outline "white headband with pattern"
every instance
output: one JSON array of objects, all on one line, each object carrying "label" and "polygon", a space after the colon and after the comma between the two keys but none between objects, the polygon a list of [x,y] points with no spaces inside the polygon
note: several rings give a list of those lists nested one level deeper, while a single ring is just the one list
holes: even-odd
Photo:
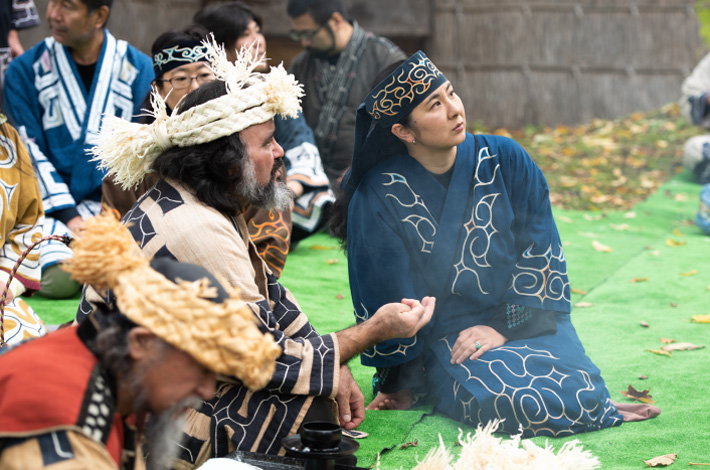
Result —
[{"label": "white headband with pattern", "polygon": [[177,108],[168,116],[164,98],[154,89],[151,96],[152,111],[148,111],[156,120],[150,124],[141,124],[130,122],[115,116],[105,116],[96,146],[91,149],[95,161],[125,189],[134,188],[151,170],[151,166],[156,157],[166,150],[175,146],[185,147],[208,142],[236,133],[253,125],[268,121],[276,115],[296,117],[301,108],[300,99],[303,94],[302,85],[280,65],[271,68],[268,73],[255,72],[255,68],[260,65],[262,57],[252,54],[244,47],[238,52],[236,61],[232,62],[227,59],[224,49],[211,38],[204,42],[211,67],[217,79],[226,82],[227,94],[194,107],[181,114],[177,114]]}]

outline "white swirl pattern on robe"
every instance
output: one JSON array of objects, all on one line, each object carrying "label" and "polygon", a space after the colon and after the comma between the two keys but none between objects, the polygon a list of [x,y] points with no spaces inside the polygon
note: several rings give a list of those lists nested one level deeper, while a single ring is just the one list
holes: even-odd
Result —
[{"label": "white swirl pattern on robe", "polygon": [[[404,176],[394,173],[385,173],[383,174],[390,177],[391,181],[383,184],[383,186],[390,186],[396,184],[404,184],[413,197],[413,202],[407,203],[400,200],[395,194],[388,192],[384,196],[394,199],[401,207],[412,208],[418,205],[422,207],[428,216],[417,215],[413,213],[400,221],[407,222],[413,226],[422,242],[422,247],[420,251],[423,253],[431,253],[434,243],[433,239],[436,236],[438,224],[427,207],[420,195],[415,192],[411,187]],[[420,223],[430,226],[431,235],[427,237],[420,229]]]}]

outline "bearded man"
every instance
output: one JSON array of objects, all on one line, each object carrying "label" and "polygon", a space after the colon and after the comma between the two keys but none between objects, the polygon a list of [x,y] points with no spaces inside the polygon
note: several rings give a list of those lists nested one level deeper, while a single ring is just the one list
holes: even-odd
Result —
[{"label": "bearded man", "polygon": [[[247,204],[268,209],[284,207],[290,203],[290,195],[280,176],[284,151],[274,138],[274,115],[295,116],[299,110],[300,85],[280,66],[271,68],[268,73],[255,73],[258,62],[246,51],[233,62],[226,59],[223,48],[208,42],[208,55],[217,80],[203,85],[186,96],[177,114],[168,116],[158,95],[154,95],[155,123],[140,126],[116,118],[107,120],[95,153],[118,182],[130,187],[151,170],[159,176],[156,185],[133,206],[123,219],[146,256],[169,256],[179,261],[198,264],[236,289],[283,351],[276,361],[276,368],[264,389],[251,393],[237,377],[220,377],[216,394],[198,409],[189,410],[177,468],[195,468],[211,457],[221,457],[235,450],[284,455],[281,439],[297,432],[303,421],[332,420],[351,430],[364,420],[364,399],[345,362],[382,338],[411,337],[432,317],[435,300],[427,296],[421,301],[407,299],[381,307],[368,321],[333,334],[319,335],[288,290],[281,286],[260,256],[249,236],[241,209]],[[95,308],[92,303],[113,301],[87,289],[79,309],[78,321]]]},{"label": "bearded man", "polygon": [[[127,229],[109,215],[86,220],[83,236],[74,246],[75,254],[64,266],[77,281],[93,285],[100,290],[110,288],[116,303],[102,305],[79,327],[69,327],[15,347],[0,357],[0,468],[9,470],[49,468],[144,469],[143,450],[155,466],[170,464],[177,449],[174,440],[183,428],[180,419],[191,404],[214,396],[216,373],[234,375],[251,389],[261,388],[268,381],[275,368],[274,358],[281,352],[270,334],[260,332],[253,314],[233,291],[231,296],[220,283],[203,268],[166,259],[155,259],[151,262],[140,253]],[[97,252],[103,257],[98,263]]]}]

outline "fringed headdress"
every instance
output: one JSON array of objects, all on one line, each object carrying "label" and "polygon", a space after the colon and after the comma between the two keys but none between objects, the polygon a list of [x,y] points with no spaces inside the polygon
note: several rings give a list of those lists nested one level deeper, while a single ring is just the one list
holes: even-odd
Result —
[{"label": "fringed headdress", "polygon": [[147,125],[129,122],[115,116],[108,116],[104,118],[97,145],[91,150],[101,169],[105,169],[125,190],[134,187],[149,173],[154,159],[167,149],[177,146],[185,147],[208,142],[236,133],[253,125],[268,121],[276,115],[296,117],[300,109],[300,98],[303,94],[302,87],[282,65],[272,67],[268,73],[255,72],[261,61],[262,57],[253,57],[247,48],[242,48],[235,63],[228,60],[223,48],[211,38],[203,42],[212,69],[217,79],[226,82],[227,94],[194,107],[181,114],[176,109],[168,116],[164,100],[155,89],[151,97],[153,123]]},{"label": "fringed headdress", "polygon": [[[73,244],[73,257],[61,266],[79,282],[91,285],[98,290],[110,289],[115,296],[119,312],[135,323],[145,327],[164,341],[187,353],[204,366],[218,373],[236,377],[251,389],[263,388],[271,377],[275,368],[275,360],[281,353],[272,336],[261,332],[257,326],[259,321],[237,292],[225,283],[220,284],[201,267],[170,261],[175,265],[201,270],[205,277],[195,281],[180,280],[173,283],[150,266],[150,262],[142,253],[126,227],[110,214],[103,214],[87,220],[83,231]],[[220,303],[211,300],[218,296],[218,289],[224,289],[228,293]]]}]

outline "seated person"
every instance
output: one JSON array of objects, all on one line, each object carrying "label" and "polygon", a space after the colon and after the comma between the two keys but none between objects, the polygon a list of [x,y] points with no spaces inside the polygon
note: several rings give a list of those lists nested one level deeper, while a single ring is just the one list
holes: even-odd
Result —
[{"label": "seated person", "polygon": [[[183,30],[169,31],[162,34],[155,40],[151,48],[153,60],[154,75],[153,88],[165,101],[167,114],[171,114],[186,94],[203,84],[214,79],[202,42],[206,38],[207,30],[196,24],[188,27]],[[248,207],[245,214],[250,236],[255,243],[261,256],[266,260],[274,274],[279,277],[283,269],[290,246],[291,226],[291,208],[271,211]],[[155,182],[157,178],[151,174],[134,187],[124,188],[118,185],[112,177],[105,178],[102,184],[102,203],[105,209],[114,209],[122,217],[132,206]],[[154,122],[155,117],[149,113],[152,91],[147,94],[143,103],[144,114],[140,117],[140,122],[147,124]]]},{"label": "seated person", "polygon": [[7,121],[6,117],[0,113],[0,159],[3,163],[0,167],[0,181],[5,189],[0,200],[1,213],[0,236],[2,247],[0,254],[0,298],[5,294],[2,338],[0,338],[0,347],[6,344],[16,344],[26,339],[44,335],[46,331],[42,322],[32,309],[18,296],[40,290],[40,279],[39,246],[35,246],[28,254],[15,273],[6,293],[6,287],[16,263],[24,252],[35,242],[42,237],[43,212],[39,188],[29,155],[17,132]]},{"label": "seated person", "polygon": [[[251,310],[232,291],[229,295],[224,287],[203,268],[160,258],[149,261],[140,253],[126,228],[109,215],[86,220],[82,238],[73,245],[75,252],[67,268],[80,283],[94,284],[99,289],[111,288],[117,303],[110,307],[105,305],[79,326],[68,327],[10,349],[3,348],[0,363],[0,466],[3,470],[49,469],[144,469],[143,450],[147,455],[152,469],[171,464],[177,448],[168,438],[181,429],[181,418],[188,406],[200,399],[207,400],[214,396],[216,373],[233,375],[253,390],[263,387],[275,368],[275,358],[281,351],[270,334],[260,332]],[[97,260],[96,251],[102,251],[103,259]]]},{"label": "seated person", "polygon": [[[358,426],[364,418],[364,398],[345,363],[364,349],[387,338],[410,337],[432,318],[435,299],[405,299],[383,306],[368,322],[331,334],[319,335],[288,290],[281,286],[258,253],[247,232],[243,209],[246,204],[266,209],[281,208],[291,203],[290,193],[278,176],[283,170],[283,150],[275,140],[274,115],[295,116],[299,110],[300,85],[281,67],[272,67],[268,73],[256,73],[246,54],[232,63],[218,46],[210,43],[208,52],[217,80],[205,84],[188,94],[174,116],[165,114],[160,95],[154,95],[155,123],[140,126],[116,118],[108,120],[102,131],[104,137],[95,152],[120,184],[135,184],[149,171],[157,173],[158,181],[123,218],[133,236],[147,256],[163,256],[202,266],[238,291],[258,318],[261,326],[271,332],[282,351],[275,370],[264,389],[252,392],[234,377],[221,377],[215,396],[201,406],[189,411],[178,468],[195,468],[211,457],[220,457],[235,450],[284,455],[281,440],[297,431],[305,420],[335,420],[348,430]],[[86,289],[76,320],[81,321],[102,303],[112,304],[112,298],[101,298],[94,289]]]},{"label": "seated person", "polygon": [[[690,75],[684,81],[681,88],[682,95],[679,103],[682,115],[690,122],[706,130],[710,129],[710,54],[707,54],[696,66]],[[684,146],[683,155],[683,164],[695,177],[699,183],[704,184],[710,183],[710,134],[706,133],[689,139]]]},{"label": "seated person", "polygon": [[437,316],[413,338],[381,342],[361,354],[362,363],[378,368],[373,380],[375,397],[369,409],[409,408],[413,392],[422,391],[432,398],[438,411],[471,426],[505,418],[500,430],[511,434],[560,436],[619,425],[623,419],[609,395],[598,368],[587,357],[570,320],[570,290],[562,244],[553,219],[546,180],[524,149],[509,138],[467,134],[465,108],[450,82],[421,51],[384,75],[358,109],[353,163],[342,184],[347,198],[338,201],[340,218],[332,222],[347,245],[350,284],[357,322],[366,322],[373,311],[396,298],[430,295],[437,297]]},{"label": "seated person", "polygon": [[[313,133],[300,112],[296,118],[275,118],[276,134],[276,141],[283,147],[285,154],[283,158],[286,168],[286,181],[295,198],[291,213],[293,224],[291,242],[297,242],[325,227],[330,216],[332,205],[335,199],[323,167]],[[263,58],[256,70],[263,72],[269,70],[266,61],[266,40],[261,32],[262,20],[248,6],[240,2],[228,2],[203,9],[195,15],[194,21],[206,27],[214,36],[216,42],[224,46],[228,60],[236,60],[236,52],[247,46],[254,58]]]},{"label": "seated person", "polygon": [[[52,34],[11,62],[6,73],[3,91],[3,102],[9,117],[27,143],[39,181],[43,206],[46,216],[43,231],[44,235],[75,233],[81,229],[83,219],[97,214],[100,210],[101,184],[103,175],[87,151],[94,145],[105,116],[109,115],[132,119],[140,113],[140,104],[150,88],[150,58],[125,41],[116,39],[106,27],[113,0],[73,0],[48,2],[46,17]],[[58,240],[41,245],[42,276],[39,294],[53,298],[73,297],[81,287],[57,266],[62,261],[71,256],[71,250]]]}]

